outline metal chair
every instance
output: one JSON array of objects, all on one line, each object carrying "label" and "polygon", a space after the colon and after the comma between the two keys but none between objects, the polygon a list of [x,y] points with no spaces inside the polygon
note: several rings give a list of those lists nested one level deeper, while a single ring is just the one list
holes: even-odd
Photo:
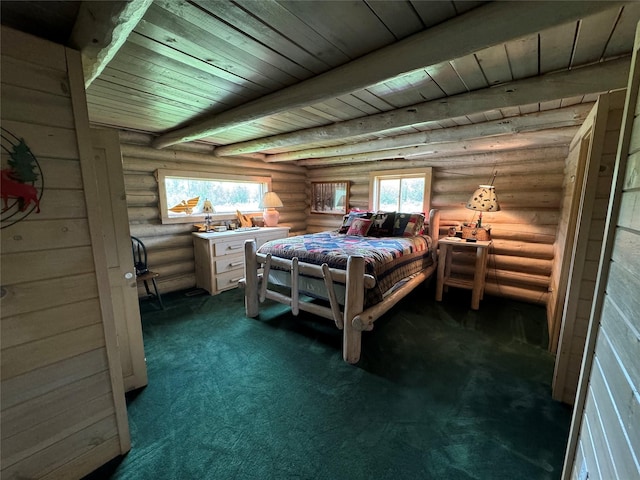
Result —
[{"label": "metal chair", "polygon": [[[162,310],[164,308],[162,300],[158,290],[156,279],[159,275],[159,273],[148,270],[147,259],[147,252],[144,243],[139,239],[137,237],[131,236],[132,250],[136,275],[136,280],[138,283],[143,282],[148,297],[156,297]],[[155,293],[151,292],[147,281],[152,281],[153,288]]]}]

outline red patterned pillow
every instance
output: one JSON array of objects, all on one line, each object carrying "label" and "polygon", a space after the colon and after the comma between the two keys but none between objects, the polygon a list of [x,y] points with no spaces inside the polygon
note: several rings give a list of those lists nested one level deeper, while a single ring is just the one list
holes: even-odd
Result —
[{"label": "red patterned pillow", "polygon": [[357,211],[353,211],[343,217],[343,223],[339,229],[338,233],[346,233],[351,225],[354,219],[359,218],[370,218],[372,214],[371,212]]},{"label": "red patterned pillow", "polygon": [[366,236],[372,224],[372,220],[366,219],[358,218],[353,220],[347,232],[347,235]]}]

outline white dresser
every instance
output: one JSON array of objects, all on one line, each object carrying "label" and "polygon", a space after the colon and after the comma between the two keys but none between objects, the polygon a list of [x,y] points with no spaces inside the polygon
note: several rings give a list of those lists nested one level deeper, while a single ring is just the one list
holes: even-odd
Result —
[{"label": "white dresser", "polygon": [[212,295],[218,294],[222,291],[237,287],[239,280],[244,277],[244,242],[249,239],[255,239],[258,247],[268,241],[288,237],[289,227],[265,227],[254,230],[199,233],[193,232],[194,246],[196,282],[197,287],[205,289]]}]

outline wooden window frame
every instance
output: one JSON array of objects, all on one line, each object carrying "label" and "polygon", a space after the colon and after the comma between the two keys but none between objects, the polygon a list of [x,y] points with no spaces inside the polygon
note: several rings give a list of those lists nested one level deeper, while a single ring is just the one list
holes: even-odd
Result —
[{"label": "wooden window frame", "polygon": [[[432,167],[423,167],[425,168],[387,170],[377,171],[370,172],[369,199],[369,209],[373,211],[379,210],[379,203],[378,199],[379,189],[379,183],[380,179],[405,178],[410,178],[423,177],[425,181],[424,183],[423,206],[423,211],[427,216],[431,208],[431,203]],[[414,213],[412,212],[404,212],[407,213]]]},{"label": "wooden window frame", "polygon": [[[223,174],[193,170],[184,170],[158,169],[155,173],[155,177],[158,184],[158,188],[160,217],[162,224],[199,223],[203,222],[205,218],[204,213],[195,213],[191,215],[181,216],[177,217],[173,216],[170,217],[167,202],[166,187],[165,182],[167,177],[191,178],[200,180],[223,181],[231,181],[255,183],[259,183],[263,184],[263,193],[267,191],[271,191],[271,177]],[[235,213],[224,212],[211,214],[211,220],[216,221],[224,220],[235,218]],[[258,214],[262,213],[262,209],[258,208],[255,210],[241,212],[244,214]]]}]

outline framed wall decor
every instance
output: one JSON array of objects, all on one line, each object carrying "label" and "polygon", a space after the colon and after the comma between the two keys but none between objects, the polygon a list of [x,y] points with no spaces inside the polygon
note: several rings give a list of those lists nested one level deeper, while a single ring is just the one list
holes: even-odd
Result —
[{"label": "framed wall decor", "polygon": [[311,182],[311,213],[328,214],[346,214],[348,209],[349,201],[349,182],[346,181],[342,182]]}]

